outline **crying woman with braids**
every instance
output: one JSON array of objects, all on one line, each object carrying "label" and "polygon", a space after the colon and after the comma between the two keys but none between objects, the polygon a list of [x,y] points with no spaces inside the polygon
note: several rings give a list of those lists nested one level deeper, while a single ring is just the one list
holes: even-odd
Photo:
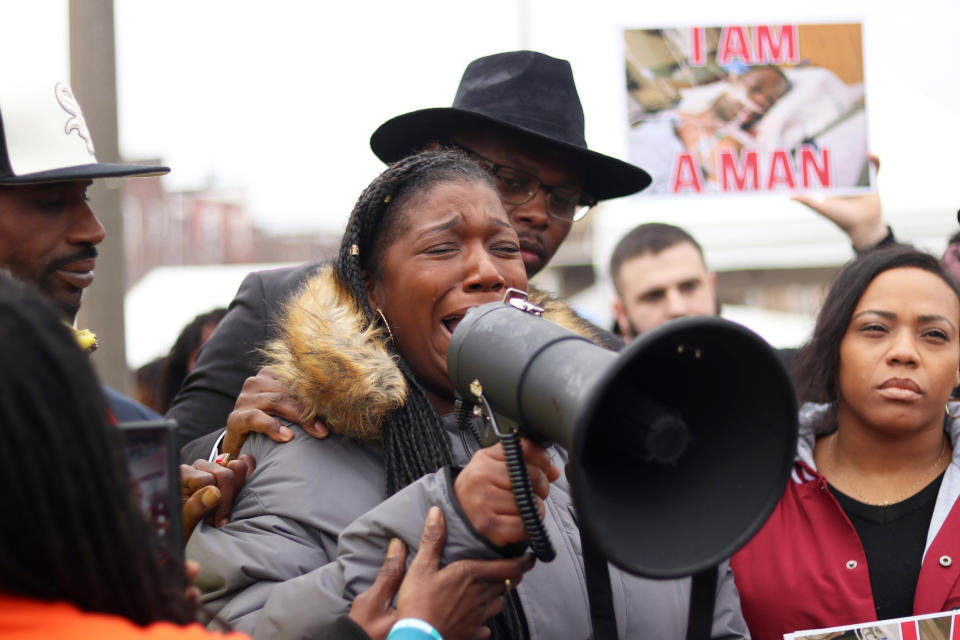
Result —
[{"label": "crying woman with braids", "polygon": [[[277,339],[266,348],[266,355],[284,386],[305,408],[301,423],[322,420],[332,434],[322,441],[293,426],[294,440],[281,445],[258,433],[247,439],[242,451],[254,455],[258,465],[234,503],[231,523],[216,529],[203,523],[188,542],[188,556],[199,561],[206,603],[238,628],[253,632],[255,637],[306,638],[350,608],[351,601],[372,586],[385,553],[399,541],[415,548],[430,507],[440,507],[447,527],[441,565],[463,560],[487,561],[525,557],[527,536],[512,492],[501,445],[483,448],[463,415],[458,422],[453,387],[446,372],[446,352],[452,333],[469,308],[501,300],[508,288],[528,289],[519,243],[489,174],[458,151],[427,151],[392,164],[361,195],[351,215],[335,262],[318,271],[283,309]],[[563,470],[566,452],[524,440],[522,448],[539,510],[557,549],[557,558],[548,564],[525,561],[523,580],[498,580],[466,568],[459,588],[435,598],[438,615],[445,609],[444,599],[473,592],[484,615],[485,624],[470,628],[436,615],[434,626],[444,638],[588,638],[591,628],[577,522]],[[686,629],[689,580],[649,581],[610,570],[621,637],[684,638]],[[743,637],[745,632],[731,575],[721,571],[713,637]],[[538,294],[532,300],[546,308],[545,317],[597,340],[590,327],[563,305]]]}]

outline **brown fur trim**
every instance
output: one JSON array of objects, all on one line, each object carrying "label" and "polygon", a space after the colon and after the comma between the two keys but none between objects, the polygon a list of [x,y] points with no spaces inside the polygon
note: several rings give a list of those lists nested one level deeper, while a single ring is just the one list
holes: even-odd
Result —
[{"label": "brown fur trim", "polygon": [[544,309],[543,318],[555,323],[562,327],[580,335],[599,345],[604,346],[604,339],[596,326],[580,316],[568,305],[547,292],[530,285],[528,289],[528,300]]},{"label": "brown fur trim", "polygon": [[384,418],[405,403],[407,389],[405,379],[385,346],[386,332],[368,322],[348,291],[335,275],[332,266],[327,265],[305,282],[303,287],[287,304],[278,326],[278,337],[263,350],[270,364],[275,367],[283,384],[306,407],[301,420],[309,422],[320,418],[332,432],[363,440],[379,439]]}]

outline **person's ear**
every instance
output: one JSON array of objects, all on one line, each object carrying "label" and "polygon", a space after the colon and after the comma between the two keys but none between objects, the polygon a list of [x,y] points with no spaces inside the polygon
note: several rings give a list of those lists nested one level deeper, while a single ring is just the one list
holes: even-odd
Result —
[{"label": "person's ear", "polygon": [[382,305],[378,302],[377,291],[377,281],[371,273],[367,271],[363,271],[362,276],[369,303],[371,309],[378,309]]},{"label": "person's ear", "polygon": [[612,310],[622,337],[625,339],[630,339],[635,336],[631,336],[631,325],[627,316],[623,302],[619,296],[615,296],[612,301]]}]

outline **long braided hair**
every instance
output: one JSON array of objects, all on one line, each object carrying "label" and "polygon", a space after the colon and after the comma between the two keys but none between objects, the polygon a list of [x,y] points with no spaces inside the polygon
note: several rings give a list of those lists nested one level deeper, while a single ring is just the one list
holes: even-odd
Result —
[{"label": "long braided hair", "polygon": [[[364,278],[364,271],[376,276],[380,273],[383,252],[398,236],[398,218],[413,198],[441,182],[458,181],[483,182],[495,189],[492,178],[479,166],[458,150],[424,151],[394,163],[372,182],[360,196],[352,212],[343,236],[336,265],[337,276],[349,286],[358,307],[371,324],[378,320],[369,304]],[[386,419],[383,429],[387,495],[391,495],[405,486],[453,461],[450,444],[431,403],[407,362],[397,353],[391,339],[388,344],[408,384],[408,396],[405,405]]]},{"label": "long braided hair", "polygon": [[183,624],[190,621],[190,608],[184,595],[185,581],[183,563],[159,559],[149,528],[133,496],[131,480],[126,470],[118,429],[108,422],[105,403],[94,371],[55,309],[35,291],[0,275],[0,435],[0,592],[47,601],[68,601],[86,611],[121,615],[142,626],[159,619]]}]

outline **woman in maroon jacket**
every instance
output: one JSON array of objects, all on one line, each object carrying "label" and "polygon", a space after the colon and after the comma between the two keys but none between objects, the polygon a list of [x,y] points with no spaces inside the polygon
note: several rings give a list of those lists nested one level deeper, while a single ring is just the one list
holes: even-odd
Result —
[{"label": "woman in maroon jacket", "polygon": [[732,560],[744,614],[754,640],[779,640],[784,633],[960,608],[960,458],[952,446],[960,432],[957,406],[946,404],[952,389],[960,383],[960,293],[933,257],[904,246],[874,250],[847,265],[838,276],[820,312],[812,338],[798,355],[795,365],[801,400],[810,401],[801,412],[801,437],[794,472],[781,501],[763,528]]}]

